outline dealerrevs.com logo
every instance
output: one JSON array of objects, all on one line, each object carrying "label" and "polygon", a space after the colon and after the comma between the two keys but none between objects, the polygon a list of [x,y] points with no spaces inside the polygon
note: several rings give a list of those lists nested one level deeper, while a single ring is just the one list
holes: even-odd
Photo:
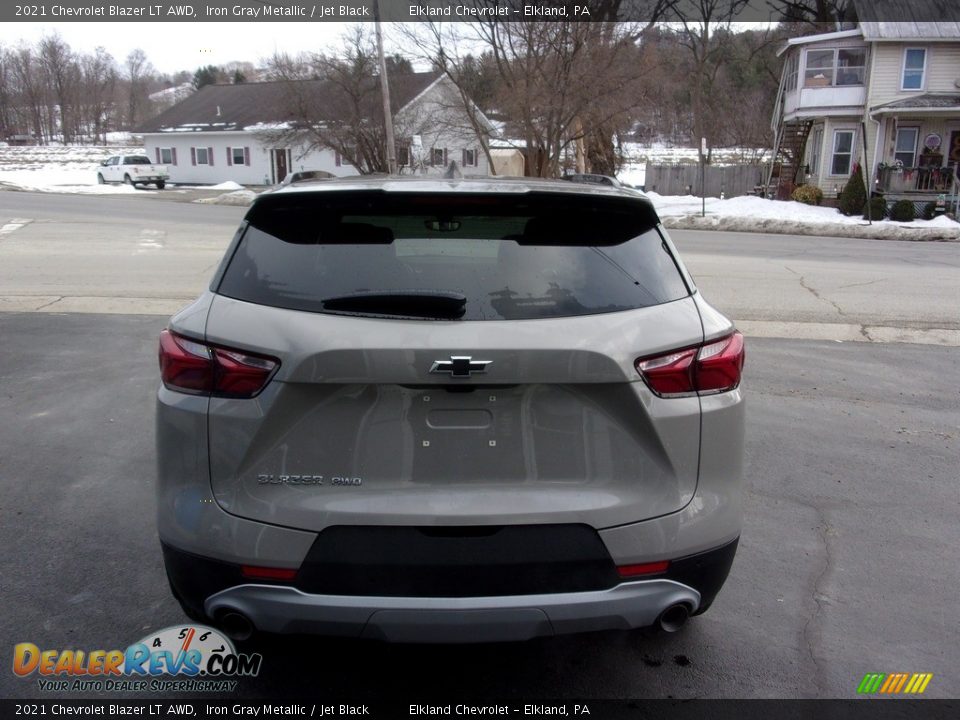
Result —
[{"label": "dealerrevs.com logo", "polygon": [[23,642],[14,646],[13,671],[17,676],[25,678],[36,676],[40,690],[47,691],[233,691],[237,684],[236,677],[253,677],[259,673],[262,662],[262,655],[237,653],[230,640],[213,628],[192,625],[169,627],[148,636],[122,650],[42,649],[33,643]]}]

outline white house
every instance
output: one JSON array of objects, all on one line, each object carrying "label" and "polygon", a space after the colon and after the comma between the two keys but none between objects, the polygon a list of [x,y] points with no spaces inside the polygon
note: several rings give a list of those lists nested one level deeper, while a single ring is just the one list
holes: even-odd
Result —
[{"label": "white house", "polygon": [[[960,162],[960,22],[860,22],[852,29],[791,39],[781,49],[785,64],[773,124],[777,140],[774,185],[780,185],[782,195],[796,184],[816,184],[828,197],[837,195],[847,181],[856,162],[863,166],[871,191],[891,199],[907,198],[922,203],[957,192],[956,172]],[[862,0],[855,2],[862,18],[870,11]],[[914,0],[923,5],[929,0]]]},{"label": "white house", "polygon": [[[167,165],[172,184],[215,184],[230,180],[246,185],[269,185],[281,182],[288,173],[303,170],[323,170],[340,177],[359,173],[332,149],[310,150],[290,144],[278,144],[270,139],[288,121],[283,81],[250,83],[207,85],[137,129],[143,135],[146,153],[156,161]],[[451,82],[439,73],[411,73],[391,80],[400,174],[440,174],[455,160],[463,175],[489,175],[489,167],[476,134],[470,130],[467,115]],[[322,81],[303,81],[313,92],[324,93]],[[480,114],[481,122],[492,131],[492,125]]]}]

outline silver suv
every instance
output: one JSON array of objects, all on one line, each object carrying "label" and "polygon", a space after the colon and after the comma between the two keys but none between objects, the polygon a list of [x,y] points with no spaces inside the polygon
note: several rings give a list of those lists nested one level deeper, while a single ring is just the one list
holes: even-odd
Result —
[{"label": "silver suv", "polygon": [[740,532],[744,405],[740,381],[744,358],[743,337],[697,291],[648,199],[631,190],[558,181],[351,179],[285,188],[262,195],[250,208],[209,288],[199,299],[173,317],[160,339],[161,384],[157,407],[159,533],[172,590],[189,617],[214,623],[239,640],[259,631],[356,636],[406,642],[502,641],[581,631],[657,627],[672,631],[709,607],[729,572]]}]

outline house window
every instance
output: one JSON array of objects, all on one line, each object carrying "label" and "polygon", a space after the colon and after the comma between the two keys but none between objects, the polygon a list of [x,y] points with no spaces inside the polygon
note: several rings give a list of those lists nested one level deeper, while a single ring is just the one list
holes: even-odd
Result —
[{"label": "house window", "polygon": [[[335,153],[335,167],[347,166],[351,166],[351,163],[347,155],[341,154],[338,150]],[[356,156],[356,148],[352,146],[349,146],[344,148],[352,156]]]},{"label": "house window", "polygon": [[444,166],[446,163],[446,148],[437,148],[435,147],[431,149],[431,165],[436,166]]},{"label": "house window", "polygon": [[818,175],[819,171],[819,164],[823,143],[823,125],[814,128],[809,146],[810,150],[809,155],[809,173],[812,175]]},{"label": "house window", "polygon": [[904,55],[901,90],[923,90],[926,62],[926,49],[922,48],[906,48]]},{"label": "house window", "polygon": [[246,158],[245,149],[242,147],[233,147],[232,150],[232,165],[246,165]]},{"label": "house window", "polygon": [[160,162],[162,164],[169,165],[174,164],[174,157],[172,148],[159,148]]},{"label": "house window", "polygon": [[894,159],[902,164],[902,166],[907,168],[914,167],[915,162],[917,142],[919,129],[915,127],[911,128],[907,127],[902,127],[897,129],[895,144],[895,150]]},{"label": "house window", "polygon": [[828,49],[808,50],[806,57],[805,78],[804,87],[856,86],[864,84],[866,60],[866,48],[842,48],[840,49]]},{"label": "house window", "polygon": [[398,166],[405,166],[410,165],[410,148],[408,145],[402,144],[397,146],[397,160]]},{"label": "house window", "polygon": [[465,167],[473,167],[477,166],[477,154],[475,149],[463,149],[462,152],[461,164]]},{"label": "house window", "polygon": [[195,156],[197,165],[208,165],[209,161],[208,148],[195,148]]},{"label": "house window", "polygon": [[837,86],[856,86],[864,84],[866,61],[866,50],[862,48],[853,48],[851,49],[838,49],[835,80]]},{"label": "house window", "polygon": [[793,52],[787,60],[785,73],[786,79],[785,91],[790,92],[796,90],[797,86],[799,66],[799,52]]},{"label": "house window", "polygon": [[851,171],[851,163],[853,150],[854,130],[835,130],[834,135],[831,168],[830,174],[836,176],[847,176]]},{"label": "house window", "polygon": [[808,50],[806,58],[805,81],[805,87],[824,87],[833,85],[834,71],[834,50]]}]

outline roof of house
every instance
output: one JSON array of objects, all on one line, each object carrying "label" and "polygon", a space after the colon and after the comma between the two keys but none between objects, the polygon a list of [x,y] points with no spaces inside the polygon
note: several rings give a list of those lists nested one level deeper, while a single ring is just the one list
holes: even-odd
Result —
[{"label": "roof of house", "polygon": [[907,110],[960,110],[960,94],[926,93],[882,104],[871,108],[871,113],[889,112]]},{"label": "roof of house", "polygon": [[934,41],[947,41],[960,42],[960,21],[928,22],[899,21],[895,22],[886,21],[880,22],[860,21],[860,26],[866,40],[879,42],[888,41],[909,41],[913,40]]},{"label": "roof of house", "polygon": [[803,45],[823,41],[831,41],[841,39],[853,38],[862,36],[862,31],[859,29],[850,29],[835,32],[812,35],[802,36],[787,39],[777,52],[777,56],[781,55],[791,47],[798,45]]},{"label": "roof of house", "polygon": [[947,40],[960,41],[960,4],[953,0],[853,0],[859,25],[867,41],[893,41],[916,40],[938,41]]},{"label": "roof of house", "polygon": [[[280,125],[291,119],[287,106],[287,81],[271,81],[251,83],[207,85],[183,100],[137,128],[137,133],[188,132],[212,132],[235,131]],[[404,107],[417,97],[441,76],[436,72],[398,74],[390,76],[391,103],[396,110]],[[324,96],[333,96],[333,90],[327,82],[320,80],[299,80],[317,93],[318,104],[322,105]]]}]

